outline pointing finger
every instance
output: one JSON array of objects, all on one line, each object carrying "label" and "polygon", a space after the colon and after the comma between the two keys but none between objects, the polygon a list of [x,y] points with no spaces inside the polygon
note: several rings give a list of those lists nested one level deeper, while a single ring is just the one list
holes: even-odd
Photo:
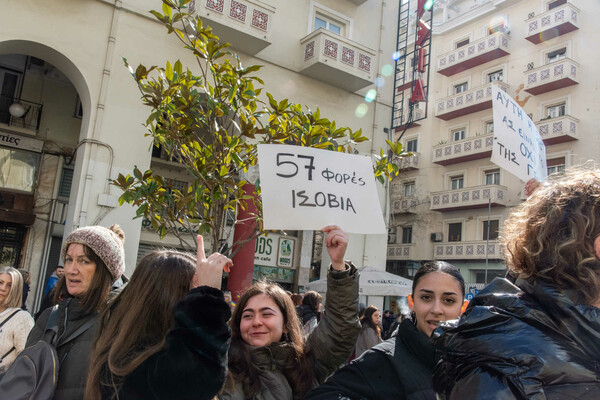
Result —
[{"label": "pointing finger", "polygon": [[197,257],[199,260],[203,260],[207,258],[206,257],[204,247],[203,239],[202,235],[197,235]]}]

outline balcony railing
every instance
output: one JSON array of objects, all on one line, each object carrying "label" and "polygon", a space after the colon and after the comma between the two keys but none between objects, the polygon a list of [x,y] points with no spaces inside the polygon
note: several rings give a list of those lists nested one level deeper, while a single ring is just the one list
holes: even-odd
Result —
[{"label": "balcony railing", "polygon": [[320,28],[300,40],[303,60],[300,72],[304,75],[352,92],[356,91],[372,84],[376,73],[375,59],[377,55],[375,51],[349,39]]},{"label": "balcony railing", "polygon": [[256,54],[271,44],[271,27],[275,12],[275,8],[262,2],[257,2],[250,0],[196,0],[191,8],[212,27],[216,35],[223,41],[231,43],[233,47],[250,55]]},{"label": "balcony railing", "polygon": [[565,34],[577,29],[579,29],[578,22],[580,10],[571,4],[567,3],[538,15],[535,15],[525,21],[527,33],[526,34],[526,39],[535,44],[537,44]]},{"label": "balcony railing", "polygon": [[509,35],[502,32],[498,32],[441,55],[437,57],[437,72],[446,76],[450,76],[509,54]]},{"label": "balcony railing", "polygon": [[[402,109],[401,112],[395,112],[399,111],[399,107],[393,111],[395,111],[393,125],[396,129],[396,133],[397,132],[404,129],[409,118],[410,113],[409,109]],[[413,114],[411,118],[412,121],[417,121],[423,118],[424,114],[424,110],[420,108],[413,107]],[[421,125],[416,122],[411,122],[409,127],[417,126]]]},{"label": "balcony railing", "polygon": [[400,197],[392,196],[391,201],[391,211],[393,214],[402,213],[416,213],[416,207],[418,203],[417,199],[415,198]]},{"label": "balcony railing", "polygon": [[440,144],[433,147],[433,162],[440,165],[449,165],[462,162],[490,157],[493,145],[493,134],[486,135],[471,137],[463,140],[447,143]]},{"label": "balcony railing", "polygon": [[409,260],[413,258],[415,244],[408,243],[406,244],[389,244],[387,250],[387,260]]},{"label": "balcony railing", "polygon": [[438,211],[451,211],[465,209],[471,209],[488,207],[488,204],[491,198],[491,207],[497,207],[499,206],[504,207],[507,203],[507,188],[499,185],[484,185],[482,186],[477,186],[431,193],[431,202],[430,209]]},{"label": "balcony railing", "polygon": [[537,95],[566,87],[578,84],[577,75],[579,68],[579,64],[570,59],[566,58],[525,72],[527,76],[527,81],[525,91],[534,95]]},{"label": "balcony railing", "polygon": [[[472,113],[484,110],[492,107],[492,83],[464,91],[460,93],[440,99],[435,102],[435,116],[445,121]],[[505,92],[508,91],[509,85],[500,81],[493,82]]]},{"label": "balcony railing", "polygon": [[[473,259],[486,259],[486,241],[462,241],[460,242],[451,242],[435,244],[434,247],[434,258],[438,260]],[[492,259],[500,259],[503,257],[502,248],[495,240],[490,240],[487,246],[487,258]]]},{"label": "balcony railing", "polygon": [[[4,96],[0,96],[0,125],[4,124],[14,128],[18,131],[28,133],[37,133],[39,129],[42,113],[43,105],[21,99]],[[11,105],[16,103],[20,103],[25,113],[19,117],[12,116],[9,110]]]},{"label": "balcony railing", "polygon": [[393,161],[398,167],[400,171],[413,170],[418,169],[419,157],[420,157],[419,153],[412,152],[413,156],[401,157],[394,157]]},{"label": "balcony railing", "polygon": [[578,140],[578,135],[577,131],[578,129],[579,120],[571,116],[565,115],[557,118],[547,119],[536,122],[536,126],[545,144],[550,145],[569,141]]}]

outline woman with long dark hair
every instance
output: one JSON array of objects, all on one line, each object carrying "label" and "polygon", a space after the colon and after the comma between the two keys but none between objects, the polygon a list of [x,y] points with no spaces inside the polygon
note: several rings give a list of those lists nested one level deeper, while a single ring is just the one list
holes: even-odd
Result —
[{"label": "woman with long dark hair", "polygon": [[435,346],[431,338],[433,332],[441,322],[458,318],[464,305],[465,283],[458,269],[450,264],[439,261],[425,264],[418,269],[413,280],[412,293],[408,298],[412,316],[403,320],[399,326],[395,336],[367,351],[360,357],[338,371],[322,385],[308,394],[305,400],[356,399],[385,400],[394,399],[407,400],[411,399],[430,400],[437,400],[433,387],[432,375],[437,361]]},{"label": "woman with long dark hair", "polygon": [[230,259],[216,252],[206,259],[200,236],[197,259],[186,253],[165,250],[150,252],[141,260],[128,283],[101,316],[100,334],[93,345],[85,398],[89,400],[113,399],[210,399],[214,397],[222,387],[227,371],[227,351],[231,332],[227,325],[231,312],[220,289],[223,269],[232,265]]},{"label": "woman with long dark hair", "polygon": [[357,314],[358,296],[358,277],[356,269],[349,263],[345,263],[343,258],[348,242],[348,236],[336,226],[330,226],[323,229],[327,234],[324,241],[332,262],[328,275],[328,287],[325,306],[327,312],[305,342],[296,310],[289,295],[277,284],[261,281],[249,287],[239,300],[231,321],[232,339],[229,355],[229,379],[219,397],[223,399],[286,400],[301,399],[307,391],[319,384],[346,360],[355,342],[359,329]]},{"label": "woman with long dark hair", "polygon": [[363,316],[360,320],[362,328],[357,339],[355,347],[355,357],[359,357],[361,355],[367,350],[382,342],[381,333],[381,329],[379,325],[380,317],[380,313],[378,308],[372,305],[367,307]]}]

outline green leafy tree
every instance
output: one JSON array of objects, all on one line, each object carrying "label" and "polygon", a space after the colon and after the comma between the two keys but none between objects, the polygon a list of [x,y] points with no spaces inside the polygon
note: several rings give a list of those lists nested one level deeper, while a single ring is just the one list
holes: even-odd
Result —
[{"label": "green leafy tree", "polygon": [[[165,67],[139,65],[135,70],[124,60],[141,92],[143,103],[152,109],[145,123],[154,146],[160,146],[164,153],[184,167],[190,182],[186,189],[175,188],[172,182],[155,173],[152,169],[143,171],[135,167],[132,174],[125,176],[121,174],[112,183],[121,189],[120,204],[128,203],[137,208],[136,216],[149,219],[154,230],[162,237],[170,231],[177,236],[184,248],[195,248],[194,233],[210,234],[214,249],[224,234],[224,218],[235,213],[238,206],[244,208],[252,201],[259,211],[251,216],[257,227],[254,236],[262,232],[262,211],[258,187],[253,194],[245,193],[242,187],[245,183],[241,173],[257,163],[257,143],[292,144],[342,152],[353,152],[356,144],[368,140],[360,130],[354,131],[346,127],[337,127],[335,122],[321,116],[319,109],[313,112],[285,99],[278,102],[269,92],[262,96],[264,81],[254,74],[261,68],[257,65],[244,66],[236,54],[228,50],[229,44],[221,43],[210,27],[204,24],[200,18],[187,12],[187,4],[192,0],[163,0],[162,12],[150,11],[197,61],[193,69],[184,67],[179,60],[174,63],[167,62]],[[381,182],[398,174],[398,166],[390,161],[392,156],[406,156],[401,144],[387,141],[390,149],[381,150],[374,167],[374,174]],[[253,236],[234,246],[234,250]]]}]

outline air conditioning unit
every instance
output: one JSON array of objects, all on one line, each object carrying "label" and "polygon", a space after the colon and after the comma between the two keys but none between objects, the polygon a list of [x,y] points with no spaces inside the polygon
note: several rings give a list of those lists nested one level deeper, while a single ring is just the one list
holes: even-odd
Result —
[{"label": "air conditioning unit", "polygon": [[397,240],[396,228],[389,228],[388,231],[388,239],[387,243],[390,244],[395,244]]},{"label": "air conditioning unit", "polygon": [[442,242],[443,240],[443,235],[441,232],[437,232],[435,233],[431,233],[431,237],[430,237],[432,242]]}]

